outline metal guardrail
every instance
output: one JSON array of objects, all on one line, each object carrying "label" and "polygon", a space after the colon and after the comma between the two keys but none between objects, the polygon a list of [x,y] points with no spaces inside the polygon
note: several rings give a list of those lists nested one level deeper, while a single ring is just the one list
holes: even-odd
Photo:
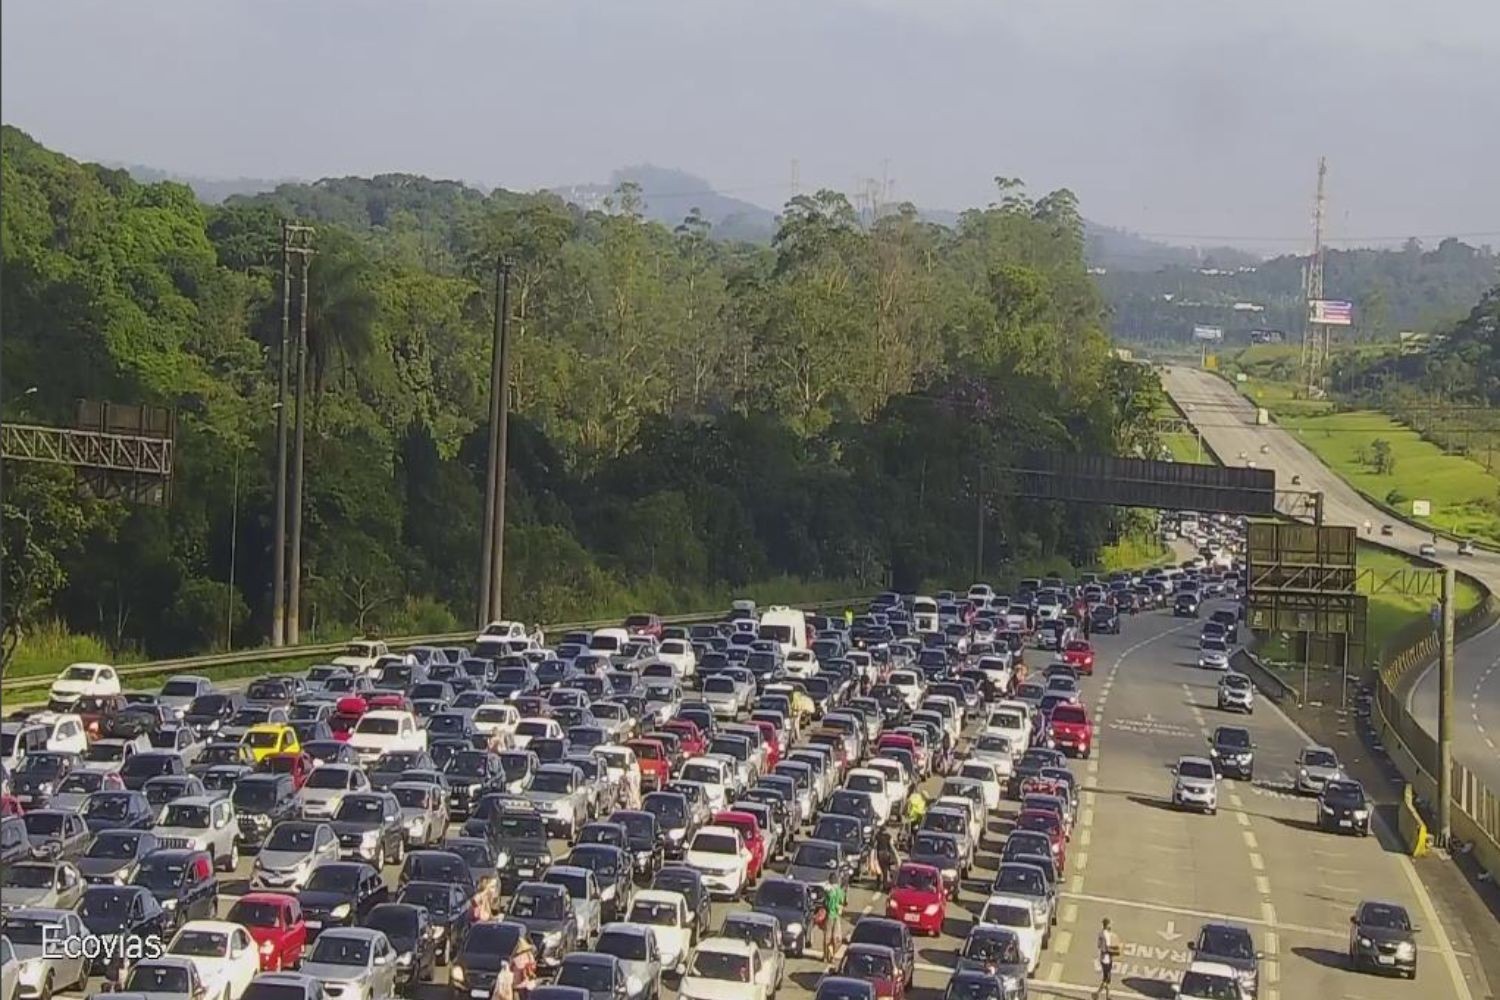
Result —
[{"label": "metal guardrail", "polygon": [[[209,674],[219,668],[256,664],[269,664],[342,654],[350,641],[363,641],[357,638],[338,642],[280,647],[267,647],[248,650],[142,662],[115,668],[122,679],[171,673]],[[467,644],[474,640],[479,630],[469,629],[464,631],[424,635],[393,637],[367,637],[370,641],[384,641],[394,651],[414,646]],[[50,686],[56,676],[40,674],[6,679],[0,683],[0,691],[7,695]],[[853,597],[796,604],[801,610],[818,611],[862,605],[870,600],[870,594]],[[727,613],[726,609],[661,616],[662,624],[695,624],[718,619]],[[553,633],[617,626],[621,620],[616,618],[564,623],[548,626]]]}]

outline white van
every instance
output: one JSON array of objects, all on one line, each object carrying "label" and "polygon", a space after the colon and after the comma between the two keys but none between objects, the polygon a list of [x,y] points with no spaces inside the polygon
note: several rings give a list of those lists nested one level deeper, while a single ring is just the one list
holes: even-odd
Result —
[{"label": "white van", "polygon": [[776,641],[780,646],[784,654],[794,649],[808,649],[806,616],[803,611],[783,606],[774,606],[765,610],[761,616],[757,634],[760,639]]},{"label": "white van", "polygon": [[593,652],[611,656],[620,653],[630,640],[630,636],[624,628],[603,628],[594,632],[590,638],[589,649]]},{"label": "white van", "polygon": [[912,599],[912,616],[914,626],[917,632],[935,632],[939,630],[938,619],[938,604],[933,598],[925,596],[917,596]]}]

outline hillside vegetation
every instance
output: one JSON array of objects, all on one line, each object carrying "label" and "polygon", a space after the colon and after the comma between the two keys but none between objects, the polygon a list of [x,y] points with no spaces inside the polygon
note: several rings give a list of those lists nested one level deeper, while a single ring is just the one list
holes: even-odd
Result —
[{"label": "hillside vegetation", "polygon": [[[1085,271],[1079,208],[1066,190],[1033,199],[1005,180],[993,208],[965,213],[951,229],[923,222],[909,206],[865,229],[844,196],[825,190],[789,202],[769,248],[720,241],[695,212],[671,228],[643,218],[637,190],[624,185],[604,210],[583,212],[550,195],[484,194],[455,183],[402,175],[328,180],[207,207],[177,183],[138,184],[123,172],[71,161],[7,127],[3,135],[3,387],[7,418],[69,424],[77,399],[168,405],[178,414],[178,456],[170,505],[153,509],[80,496],[68,470],[7,463],[3,517],[6,648],[51,619],[98,637],[113,654],[165,655],[260,642],[269,622],[271,501],[280,310],[278,232],[284,217],[317,226],[310,281],[305,633],[335,638],[352,630],[437,631],[471,619],[476,600],[495,260],[511,259],[512,419],[506,572],[507,614],[553,622],[642,608],[702,607],[759,582],[785,596],[970,574],[979,470],[1003,468],[1028,448],[1134,452],[1157,448],[1146,419],[1160,395],[1148,369],[1111,360],[1100,301]],[[1107,510],[1045,505],[997,495],[986,500],[986,573],[1034,559],[1089,564],[1129,526]]]}]

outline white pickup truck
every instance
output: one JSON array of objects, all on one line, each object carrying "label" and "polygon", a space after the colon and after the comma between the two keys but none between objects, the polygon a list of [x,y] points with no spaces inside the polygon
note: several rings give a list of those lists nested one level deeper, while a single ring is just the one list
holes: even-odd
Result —
[{"label": "white pickup truck", "polygon": [[397,751],[422,751],[428,749],[427,731],[419,728],[412,713],[406,711],[381,709],[368,712],[362,716],[350,734],[348,745],[354,749],[362,765],[378,759],[382,754]]},{"label": "white pickup truck", "polygon": [[346,645],[343,654],[333,659],[332,664],[346,669],[355,674],[363,674],[371,672],[381,657],[391,654],[387,643],[377,640],[353,640]]}]

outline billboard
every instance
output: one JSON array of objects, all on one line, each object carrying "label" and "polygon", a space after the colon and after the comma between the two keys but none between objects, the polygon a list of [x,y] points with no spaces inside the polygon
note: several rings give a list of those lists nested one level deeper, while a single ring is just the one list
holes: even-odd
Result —
[{"label": "billboard", "polygon": [[1193,331],[1193,336],[1195,340],[1210,341],[1221,341],[1223,338],[1223,332],[1222,328],[1213,326],[1194,326]]},{"label": "billboard", "polygon": [[1346,301],[1330,300],[1311,300],[1309,304],[1310,312],[1310,322],[1317,324],[1347,326],[1352,325],[1352,303]]}]

